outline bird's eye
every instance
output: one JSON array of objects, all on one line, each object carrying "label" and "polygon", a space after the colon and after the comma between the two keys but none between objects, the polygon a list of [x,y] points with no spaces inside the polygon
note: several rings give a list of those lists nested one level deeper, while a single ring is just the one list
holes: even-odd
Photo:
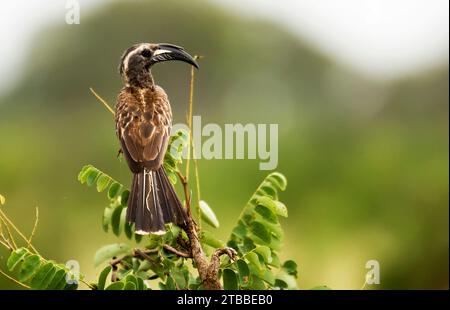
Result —
[{"label": "bird's eye", "polygon": [[152,54],[150,50],[148,49],[144,49],[141,53],[142,56],[148,58],[146,57],[150,57]]}]

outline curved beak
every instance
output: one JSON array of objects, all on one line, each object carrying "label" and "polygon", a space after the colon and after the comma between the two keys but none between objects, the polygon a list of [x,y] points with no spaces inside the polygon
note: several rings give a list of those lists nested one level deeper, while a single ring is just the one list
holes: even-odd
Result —
[{"label": "curved beak", "polygon": [[185,51],[182,47],[171,44],[162,43],[157,44],[157,49],[153,53],[153,55],[150,60],[150,66],[158,62],[168,61],[173,60],[177,60],[185,62],[192,65],[198,69],[199,68],[198,64],[192,56]]}]

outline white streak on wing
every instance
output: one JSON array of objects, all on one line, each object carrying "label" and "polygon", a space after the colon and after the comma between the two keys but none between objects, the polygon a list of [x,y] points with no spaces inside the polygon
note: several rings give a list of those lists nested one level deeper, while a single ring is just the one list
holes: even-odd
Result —
[{"label": "white streak on wing", "polygon": [[151,234],[159,235],[163,235],[167,232],[163,230],[157,230],[159,231],[151,232]]},{"label": "white streak on wing", "polygon": [[142,230],[138,230],[134,232],[136,233],[134,234],[143,235],[147,235],[150,233]]}]

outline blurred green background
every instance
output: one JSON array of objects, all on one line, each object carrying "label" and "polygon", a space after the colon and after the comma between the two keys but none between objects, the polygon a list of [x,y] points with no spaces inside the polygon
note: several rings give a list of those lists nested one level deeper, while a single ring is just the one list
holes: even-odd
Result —
[{"label": "blurred green background", "polygon": [[[197,76],[194,114],[202,116],[203,123],[279,123],[279,171],[288,176],[288,190],[280,196],[289,208],[289,217],[281,223],[286,230],[282,258],[296,260],[299,266],[299,287],[303,289],[324,284],[336,289],[359,289],[364,282],[366,260],[377,259],[381,266],[381,285],[370,288],[397,289],[448,289],[449,177],[448,111],[449,95],[448,64],[389,82],[372,80],[339,65],[293,35],[267,21],[244,18],[206,1],[176,1],[120,2],[111,1],[83,14],[80,26],[54,22],[37,31],[21,68],[23,72],[18,83],[0,97],[0,191],[8,200],[3,208],[25,232],[31,231],[34,219],[34,208],[39,205],[40,219],[34,243],[44,256],[63,262],[75,258],[90,281],[100,272],[93,267],[93,254],[101,245],[122,240],[102,231],[101,219],[105,196],[77,183],[77,173],[84,164],[90,163],[128,185],[130,174],[125,163],[116,158],[118,148],[112,117],[88,91],[91,86],[112,105],[122,84],[117,69],[119,57],[126,48],[137,42],[169,42],[183,46],[192,53],[204,55]],[[213,207],[221,223],[216,235],[225,241],[241,209],[267,172],[259,170],[256,160],[201,160],[199,164],[203,198]],[[188,98],[189,68],[179,62],[154,66],[153,75],[170,96],[176,122],[183,122]],[[0,276],[0,288],[15,288],[8,280]],[[3,271],[6,252],[2,248],[0,265]]]}]

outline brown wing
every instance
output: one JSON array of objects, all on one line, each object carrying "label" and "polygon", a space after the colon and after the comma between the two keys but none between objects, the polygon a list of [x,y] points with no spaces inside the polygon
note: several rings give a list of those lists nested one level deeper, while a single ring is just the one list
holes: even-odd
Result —
[{"label": "brown wing", "polygon": [[141,171],[143,167],[153,170],[161,167],[169,139],[172,119],[170,105],[167,96],[162,88],[156,86],[154,90],[148,90],[141,92],[131,88],[125,88],[119,93],[116,109],[116,132],[121,143],[122,150],[132,171],[136,172]]}]

